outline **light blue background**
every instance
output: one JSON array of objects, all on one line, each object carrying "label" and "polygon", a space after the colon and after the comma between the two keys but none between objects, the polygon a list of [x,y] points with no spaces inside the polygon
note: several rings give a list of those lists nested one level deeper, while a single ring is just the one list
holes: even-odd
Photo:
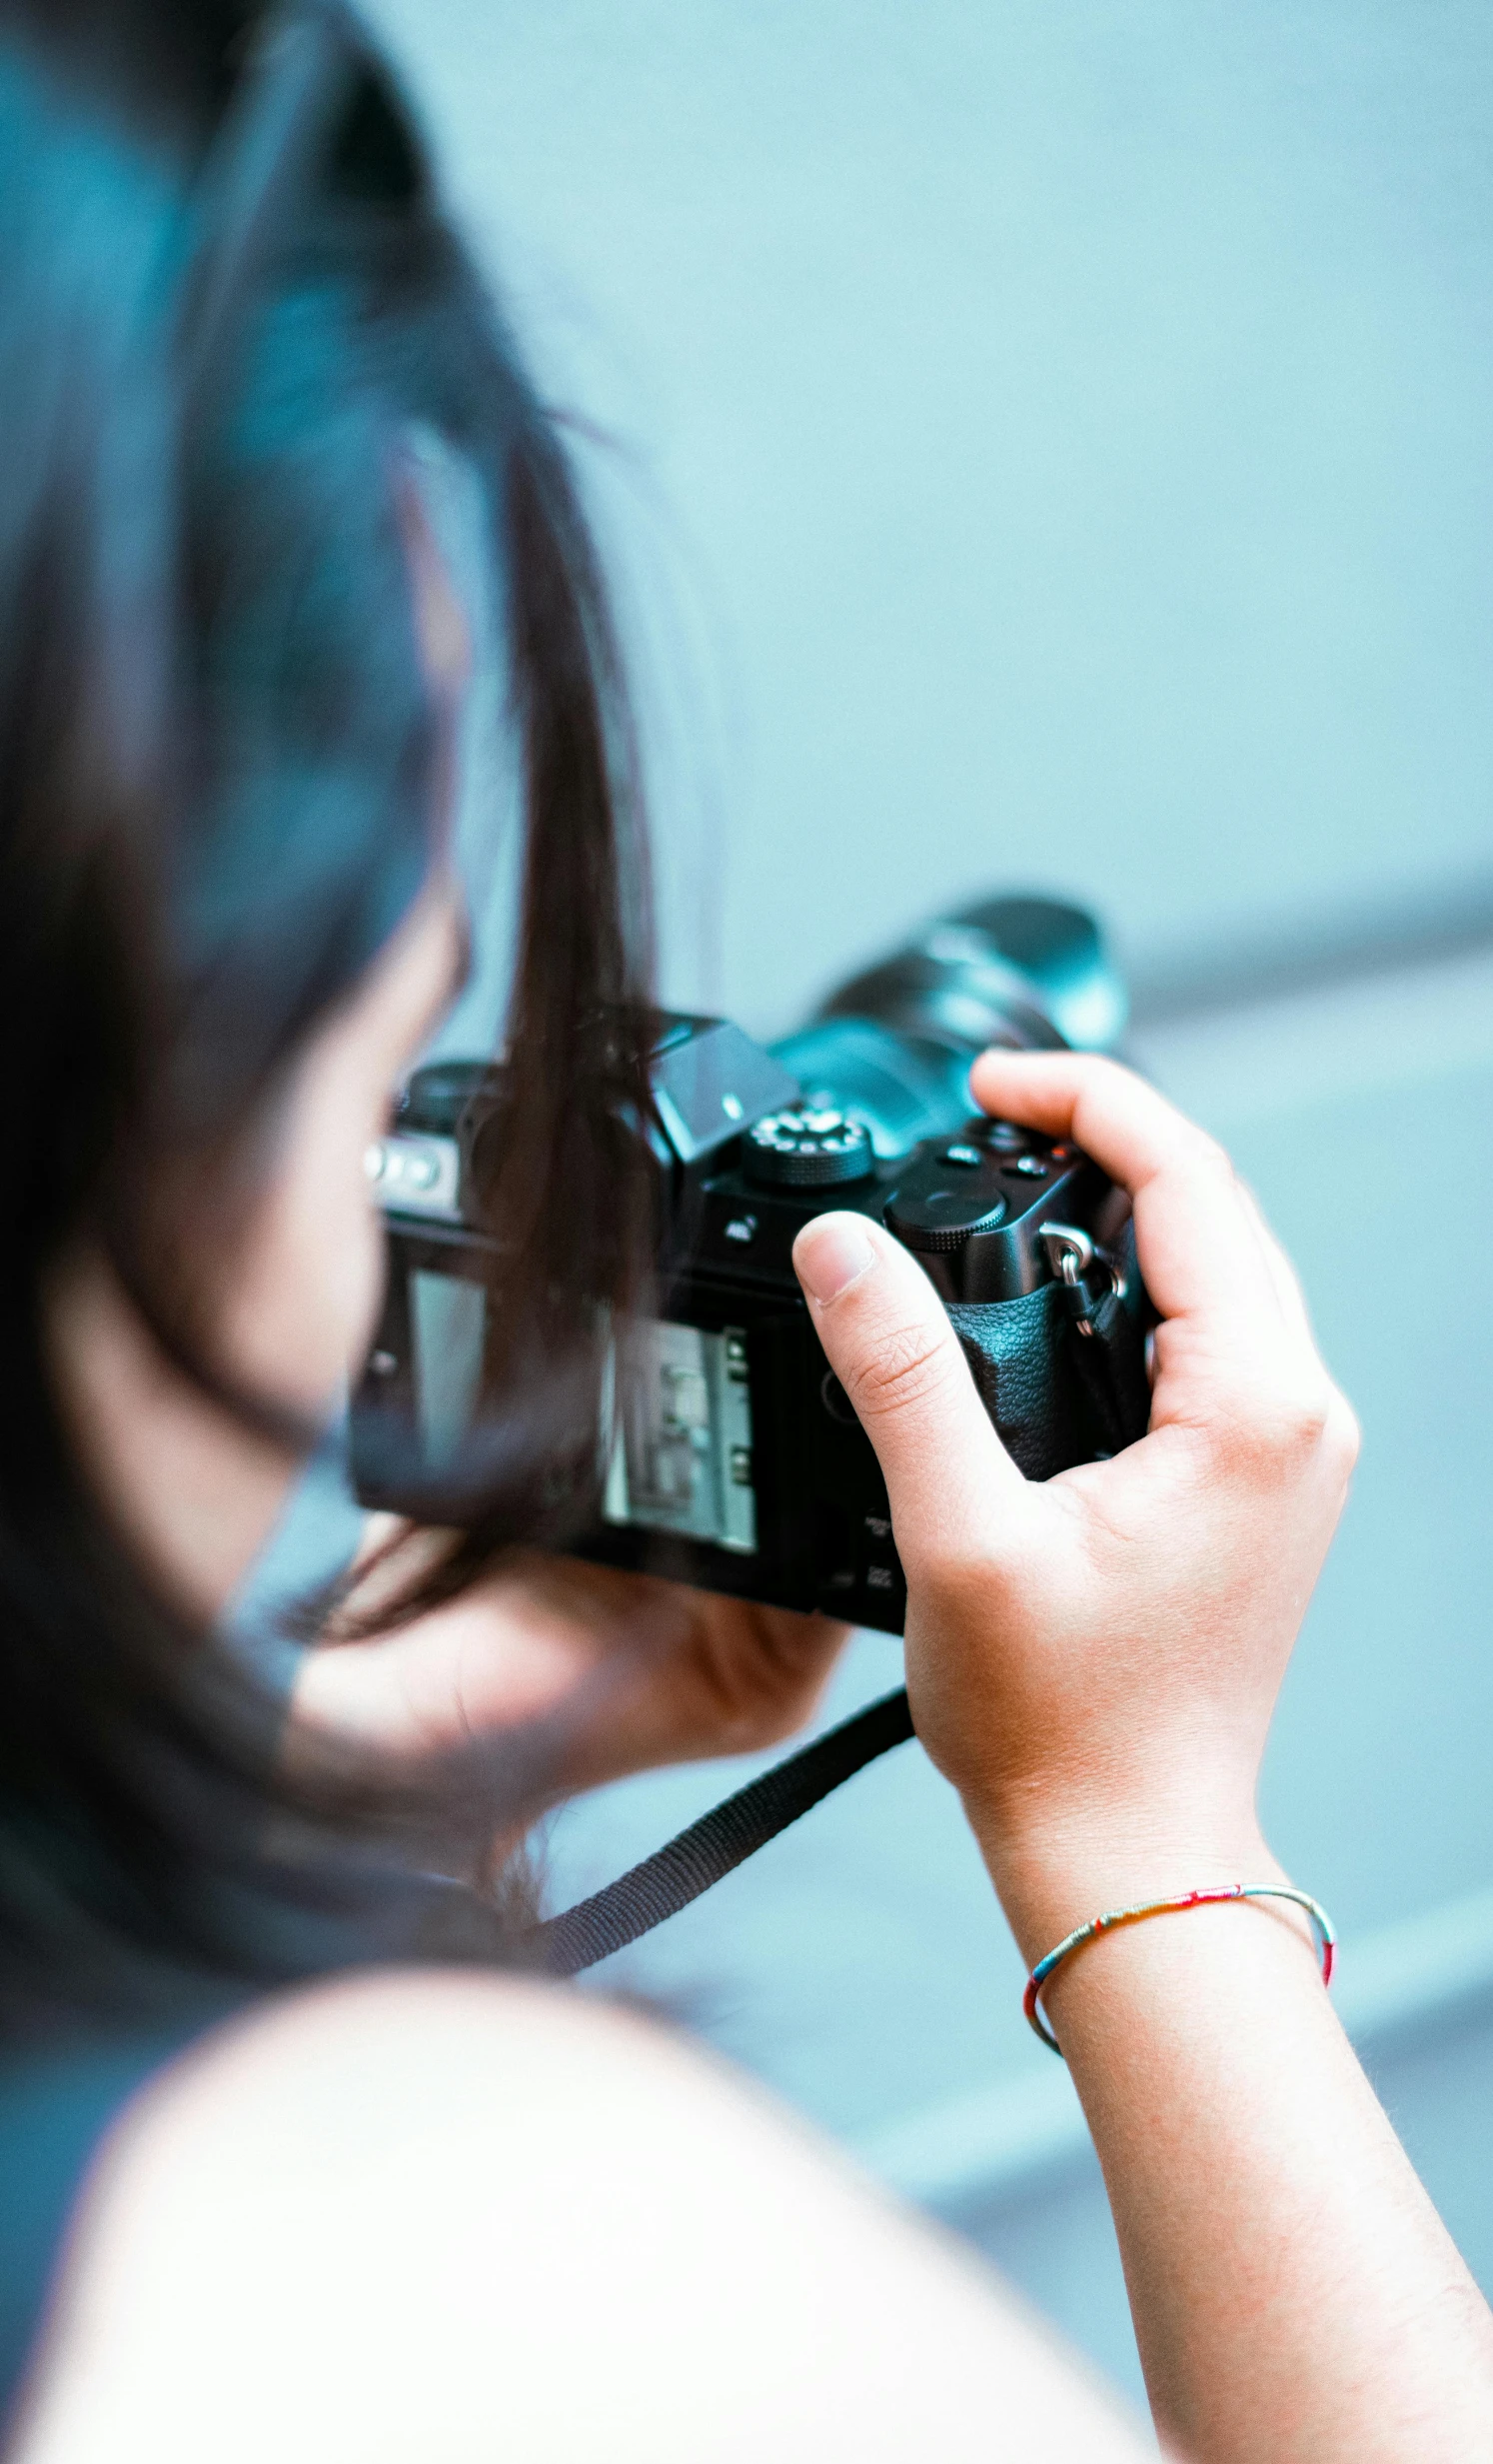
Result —
[{"label": "light blue background", "polygon": [[[1493,920],[1490,472],[1493,11],[1470,0],[376,0],[444,147],[456,193],[557,399],[611,429],[611,446],[579,445],[617,575],[654,764],[668,989],[779,1030],[819,988],[939,906],[1003,882],[1067,887],[1104,909],[1151,1003],[1141,1058],[1233,1147],[1298,1257],[1326,1349],[1366,1428],[1360,1483],[1288,1684],[1265,1778],[1275,1843],[1344,1926],[1344,1977],[1412,1973],[1427,1942],[1466,2004],[1439,2053],[1428,1999],[1410,1996],[1374,2057],[1410,2142],[1472,2259],[1493,2282],[1493,1967],[1460,1914],[1493,1880],[1493,1666],[1488,1613],[1493,1156]],[[889,2172],[894,2147],[968,2144],[968,2194],[942,2203],[1081,2340],[1135,2384],[1116,2263],[1092,2166],[1069,2155],[995,2178],[987,2144],[1046,2076],[1013,2008],[1020,1968],[949,1794],[912,1749],[877,1769],[620,1965]],[[556,1898],[594,1886],[742,1775],[697,1768],[628,1784],[565,1816],[550,1843]],[[1380,947],[1378,970],[1292,988],[1291,962],[1354,940]],[[833,1710],[895,1681],[895,1646],[864,1637],[837,1686]],[[1428,919],[1467,949],[1409,963]]]},{"label": "light blue background", "polygon": [[812,990],[933,905],[1011,877],[1067,884],[1100,903],[1145,966],[1365,901],[1390,903],[1485,872],[1490,716],[1489,256],[1493,235],[1493,23],[1480,0],[376,0],[444,146],[454,188],[559,399],[612,429],[616,452],[595,457],[655,719],[671,981],[760,1026],[785,1024]]}]

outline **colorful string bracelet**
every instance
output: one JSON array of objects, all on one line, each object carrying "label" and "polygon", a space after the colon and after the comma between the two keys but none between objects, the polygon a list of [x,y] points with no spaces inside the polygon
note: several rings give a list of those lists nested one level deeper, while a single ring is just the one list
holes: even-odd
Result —
[{"label": "colorful string bracelet", "polygon": [[1232,1884],[1205,1888],[1101,1913],[1066,1936],[1035,1965],[1028,1977],[1023,1998],[1023,2012],[1030,2026],[1044,2044],[1060,2055],[1061,2049],[1040,2008],[1039,1993],[1059,1964],[1071,1953],[1106,1930],[1164,1914],[1231,1900],[1281,1899],[1300,1907],[1309,1916],[1318,1940],[1324,1986],[1330,1986],[1336,1937],[1332,1924],[1322,1905],[1308,1894],[1288,1886]]}]

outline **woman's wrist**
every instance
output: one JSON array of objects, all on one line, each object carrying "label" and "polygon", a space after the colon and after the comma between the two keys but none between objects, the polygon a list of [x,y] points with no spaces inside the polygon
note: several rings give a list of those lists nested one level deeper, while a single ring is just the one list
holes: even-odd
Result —
[{"label": "woman's wrist", "polygon": [[975,1835],[1008,1922],[1029,1968],[1071,1930],[1103,1912],[1193,1890],[1237,1883],[1285,1882],[1288,1877],[1266,1844],[1251,1807],[1229,1816],[1212,1807],[1164,1813],[1158,1808],[1124,1809],[1095,1806],[1019,1830],[984,1818],[974,1822]]},{"label": "woman's wrist", "polygon": [[[997,1889],[1030,1972],[1084,1928],[1095,1929],[1069,1946],[1040,1984],[1035,2012],[1028,1997],[1027,2016],[1039,2032],[1076,2060],[1080,2047],[1102,2061],[1118,2030],[1153,2053],[1199,2024],[1207,2035],[1224,2009],[1254,2007],[1282,1989],[1298,1993],[1321,1958],[1311,1913],[1290,1899],[1231,1896],[1263,1886],[1289,1890],[1288,1878],[1255,1827],[1230,1845],[1218,1839],[1202,1850],[1142,1839],[1061,1865],[1047,1857],[1018,1874],[1006,1863]],[[1146,1912],[1130,1924],[1096,1926],[1094,1920],[1124,1911]]]}]

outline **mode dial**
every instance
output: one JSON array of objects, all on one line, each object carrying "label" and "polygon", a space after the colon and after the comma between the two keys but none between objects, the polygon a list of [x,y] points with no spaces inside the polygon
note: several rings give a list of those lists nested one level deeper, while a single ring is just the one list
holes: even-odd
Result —
[{"label": "mode dial", "polygon": [[862,1181],[871,1174],[874,1153],[865,1127],[833,1108],[806,1106],[772,1113],[755,1122],[743,1141],[743,1163],[747,1178],[763,1186],[793,1189],[816,1189]]}]

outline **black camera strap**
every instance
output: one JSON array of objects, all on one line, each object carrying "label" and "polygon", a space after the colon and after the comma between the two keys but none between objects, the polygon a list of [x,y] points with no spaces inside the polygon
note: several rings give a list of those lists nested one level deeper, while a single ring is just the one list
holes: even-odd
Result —
[{"label": "black camera strap", "polygon": [[573,1975],[639,1938],[690,1903],[871,1761],[912,1737],[914,1733],[905,1689],[897,1689],[861,1710],[741,1789],[614,1882],[534,1929],[531,1939],[543,1965],[556,1975]]}]

